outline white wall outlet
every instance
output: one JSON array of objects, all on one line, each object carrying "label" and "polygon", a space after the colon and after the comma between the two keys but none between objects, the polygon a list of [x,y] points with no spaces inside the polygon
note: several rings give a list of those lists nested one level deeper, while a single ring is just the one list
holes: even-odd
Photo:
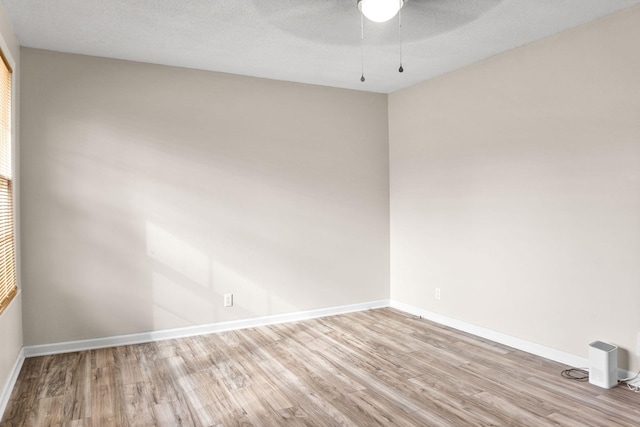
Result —
[{"label": "white wall outlet", "polygon": [[229,307],[233,306],[233,294],[229,293],[230,294],[224,294],[224,307]]},{"label": "white wall outlet", "polygon": [[435,298],[436,300],[440,300],[441,298],[441,293],[440,288],[435,288]]}]

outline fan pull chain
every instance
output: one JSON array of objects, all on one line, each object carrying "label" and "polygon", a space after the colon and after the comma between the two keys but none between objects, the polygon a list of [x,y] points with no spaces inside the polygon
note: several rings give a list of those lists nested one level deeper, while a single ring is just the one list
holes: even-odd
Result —
[{"label": "fan pull chain", "polygon": [[401,74],[404,71],[402,63],[402,22],[401,17],[402,13],[402,9],[400,9],[398,13],[399,30],[398,34],[400,53],[400,66],[398,70]]},{"label": "fan pull chain", "polygon": [[364,70],[364,25],[363,23],[364,19],[362,14],[360,14],[361,22],[361,77],[360,81],[365,83]]}]

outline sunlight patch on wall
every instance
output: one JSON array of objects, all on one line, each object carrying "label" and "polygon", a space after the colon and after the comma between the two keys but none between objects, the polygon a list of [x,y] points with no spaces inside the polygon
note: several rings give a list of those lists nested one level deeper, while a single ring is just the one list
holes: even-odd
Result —
[{"label": "sunlight patch on wall", "polygon": [[214,320],[215,308],[211,302],[199,295],[159,273],[152,271],[153,301],[153,311],[154,327],[163,329],[203,324],[210,323]]},{"label": "sunlight patch on wall", "polygon": [[204,253],[159,227],[151,223],[146,223],[147,251],[148,256],[192,280],[204,287],[210,287],[209,257]]},{"label": "sunlight patch on wall", "polygon": [[300,309],[293,306],[280,297],[269,290],[274,286],[267,286],[264,280],[256,279],[252,280],[237,271],[230,268],[220,263],[213,262],[212,268],[213,274],[213,281],[216,285],[216,288],[224,292],[220,293],[233,293],[235,296],[235,303],[251,313],[275,313],[292,312]]}]

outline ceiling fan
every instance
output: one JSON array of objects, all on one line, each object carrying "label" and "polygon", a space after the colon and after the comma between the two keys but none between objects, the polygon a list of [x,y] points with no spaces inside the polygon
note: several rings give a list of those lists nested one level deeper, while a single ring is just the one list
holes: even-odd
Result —
[{"label": "ceiling fan", "polygon": [[[327,45],[358,46],[360,43],[357,23],[362,14],[357,0],[276,0],[272,1],[252,0],[253,6],[267,23],[297,37]],[[505,0],[403,0],[402,12],[403,30],[403,39],[407,42],[424,40],[451,31],[468,24]],[[373,46],[383,46],[396,43],[397,25],[393,17],[385,22],[374,22],[367,19],[364,29],[373,29],[367,33],[367,44]]]},{"label": "ceiling fan", "polygon": [[[403,73],[402,54],[402,43],[423,40],[468,24],[496,6],[504,0],[337,0],[318,2],[314,0],[281,0],[269,2],[253,0],[255,7],[265,20],[283,30],[321,44],[354,45],[357,40],[361,51],[361,82],[364,82],[365,28],[366,30],[366,46],[383,46],[398,43],[400,61],[399,72]],[[354,38],[358,18],[360,22],[359,40]]]}]

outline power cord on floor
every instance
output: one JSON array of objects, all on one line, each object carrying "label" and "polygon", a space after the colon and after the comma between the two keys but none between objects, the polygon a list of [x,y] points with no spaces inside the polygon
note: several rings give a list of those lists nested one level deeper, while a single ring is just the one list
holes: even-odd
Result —
[{"label": "power cord on floor", "polygon": [[635,383],[632,383],[639,378],[640,378],[640,370],[635,376],[619,380],[619,383],[624,383],[626,384],[628,389],[633,391],[636,393],[640,393],[640,380]]},{"label": "power cord on floor", "polygon": [[[588,368],[572,368],[561,371],[561,375],[565,378],[577,381],[584,382],[588,381],[589,377]],[[626,384],[627,388],[632,391],[636,393],[640,393],[640,370],[635,376],[617,380],[619,381],[617,382]]]},{"label": "power cord on floor", "polygon": [[588,381],[589,377],[588,368],[571,368],[561,371],[561,375],[565,378],[581,382]]}]

